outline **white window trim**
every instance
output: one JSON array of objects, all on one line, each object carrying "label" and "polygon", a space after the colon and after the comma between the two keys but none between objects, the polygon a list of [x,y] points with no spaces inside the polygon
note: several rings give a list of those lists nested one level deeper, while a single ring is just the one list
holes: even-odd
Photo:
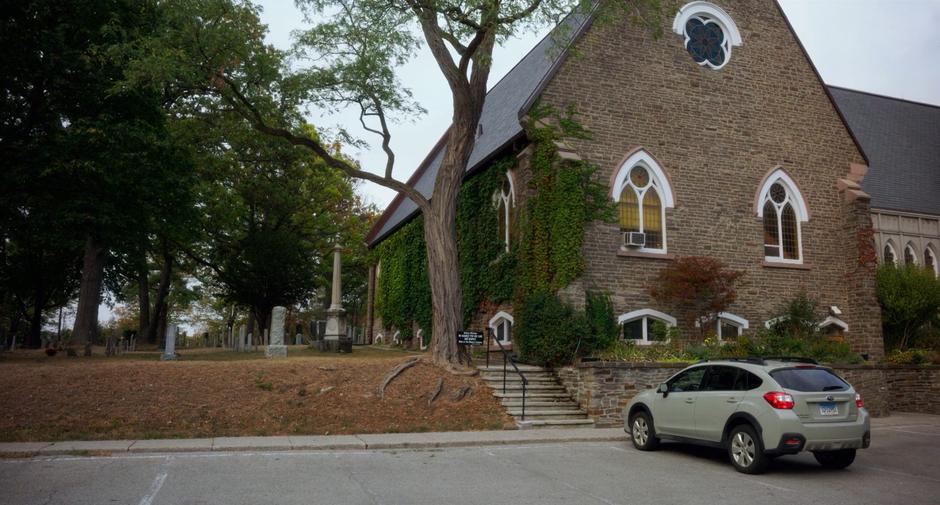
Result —
[{"label": "white window trim", "polygon": [[[802,223],[808,221],[809,213],[804,200],[796,184],[784,170],[778,168],[766,179],[758,195],[757,204],[757,216],[763,220],[764,214],[764,205],[769,201],[775,208],[776,212],[779,249],[779,256],[770,256],[764,255],[765,261],[770,262],[792,264],[803,264],[802,239]],[[788,203],[792,206],[797,219],[797,239],[798,259],[783,259],[782,222],[782,209]],[[771,199],[769,193],[771,187],[778,182],[786,191],[786,199],[779,204]]]},{"label": "white window trim", "polygon": [[828,316],[827,318],[817,324],[817,327],[821,329],[831,326],[836,326],[840,328],[844,331],[848,331],[849,327],[844,321],[836,317],[832,316]]},{"label": "white window trim", "polygon": [[493,202],[498,212],[502,203],[502,210],[505,223],[504,237],[502,237],[506,253],[510,251],[510,239],[511,237],[510,222],[511,209],[515,207],[515,191],[513,178],[510,171],[507,171],[505,175],[509,183],[509,195],[503,193],[501,187],[496,190],[493,195]]},{"label": "white window trim", "polygon": [[[721,322],[723,321],[737,328],[737,332],[736,337],[740,337],[745,329],[749,329],[749,320],[728,312],[720,312],[711,320],[717,322],[716,327],[716,335],[720,342],[724,340],[723,337],[721,327]],[[701,327],[700,323],[696,320],[696,327]]]},{"label": "white window trim", "polygon": [[701,1],[693,1],[681,7],[674,19],[672,29],[677,34],[683,36],[683,49],[687,46],[689,40],[685,30],[686,25],[689,20],[696,17],[714,22],[721,27],[725,35],[724,49],[726,54],[724,62],[716,67],[706,60],[698,64],[717,70],[722,68],[731,60],[732,46],[741,46],[743,42],[740,32],[730,15],[720,7],[709,2]]},{"label": "white window trim", "polygon": [[933,265],[932,269],[934,272],[935,276],[940,277],[940,264],[938,264],[938,260],[937,255],[933,249],[931,245],[926,245],[924,252],[924,262],[925,268],[927,265],[927,257],[929,256],[932,260]]},{"label": "white window trim", "polygon": [[639,345],[647,345],[664,344],[669,342],[669,340],[663,341],[650,341],[648,333],[649,329],[649,319],[655,319],[664,323],[669,327],[674,327],[678,324],[676,318],[662,312],[652,309],[640,309],[618,316],[618,325],[621,326],[625,323],[631,322],[641,318],[643,322],[642,327],[643,339],[627,339]]},{"label": "white window trim", "polygon": [[[833,325],[840,327],[844,331],[848,331],[849,327],[844,321],[834,316],[829,315],[823,320],[817,323],[816,327],[820,329]],[[764,323],[765,328],[771,329],[773,325],[780,321],[788,319],[788,316],[785,315],[779,316],[766,320]]]},{"label": "white window trim", "polygon": [[[891,241],[890,240],[885,243],[885,248],[890,249],[893,260],[891,263],[896,266],[899,260],[896,250]],[[884,253],[884,248],[882,248],[882,256]],[[883,256],[882,260],[884,261],[885,259]]]},{"label": "white window trim", "polygon": [[422,350],[426,350],[429,346],[424,343],[423,334],[423,329],[419,328],[416,333],[416,338],[418,339],[419,345],[419,349]]},{"label": "white window trim", "polygon": [[[637,195],[638,203],[638,215],[641,233],[644,231],[643,198],[650,187],[654,187],[659,194],[661,205],[662,248],[652,248],[642,247],[635,250],[643,253],[666,254],[668,249],[667,244],[667,232],[665,208],[674,208],[673,192],[665,173],[652,156],[646,151],[641,149],[627,158],[618,171],[612,189],[612,196],[615,203],[619,203],[620,196],[625,186],[631,187]],[[637,166],[646,169],[650,177],[650,182],[642,191],[636,188],[629,180],[630,171]]]},{"label": "white window trim", "polygon": [[[909,242],[904,249],[905,256],[909,250],[913,260],[912,265],[920,265],[919,259],[915,249],[914,250],[913,244]],[[904,263],[906,266],[906,257]]]},{"label": "white window trim", "polygon": [[[494,335],[498,335],[497,329],[499,325],[507,323],[511,326],[515,325],[513,316],[504,311],[498,311],[488,322],[488,327],[492,330]],[[505,344],[511,343],[511,340],[500,340],[500,343]],[[504,333],[505,336],[508,333]]]},{"label": "white window trim", "polygon": [[400,345],[401,343],[401,332],[399,331],[395,331],[392,338],[394,345]]}]

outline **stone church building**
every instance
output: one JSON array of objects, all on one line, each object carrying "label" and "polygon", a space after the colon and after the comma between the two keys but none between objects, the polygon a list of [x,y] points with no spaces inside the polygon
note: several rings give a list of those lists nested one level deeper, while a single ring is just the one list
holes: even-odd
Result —
[{"label": "stone church building", "polygon": [[[892,178],[872,170],[863,144],[871,134],[855,109],[843,113],[854,92],[826,88],[780,7],[772,0],[691,1],[669,16],[660,37],[629,23],[593,25],[589,19],[569,19],[569,44],[563,47],[551,36],[545,38],[488,92],[466,181],[511,155],[518,160],[491,203],[502,217],[492,240],[506,243],[516,239],[513,216],[527,204],[532,149],[522,123],[535,104],[572,111],[592,136],[558,144],[563,160],[580,159],[596,165],[595,181],[605,185],[618,211],[615,221],[590,221],[584,229],[582,274],[559,292],[573,306],[583,306],[586,291],[609,293],[625,338],[641,344],[655,343],[650,325],[656,321],[676,326],[686,335],[695,335],[675,309],[659,306],[649,293],[659,271],[678,257],[710,256],[745,274],[738,284],[738,298],[713,327],[721,339],[752,332],[777,316],[785,302],[805,293],[818,302],[821,326],[844,337],[856,351],[873,356],[883,355],[879,306],[875,296],[874,267],[889,244],[898,259],[910,242],[918,262],[937,261],[936,224],[928,214],[939,214],[936,180],[927,206],[907,209],[880,195],[873,201],[868,189],[884,191],[884,184],[867,182]],[[371,247],[379,246],[418,214],[415,204],[399,194],[366,237]],[[506,344],[512,344],[513,307],[507,303],[482,306],[469,329],[492,328]],[[379,263],[371,272],[368,335],[389,343],[400,330],[386,325],[372,303],[386,265]],[[428,194],[439,167],[444,142],[437,144],[408,182]],[[876,231],[872,226],[871,201],[885,203],[875,214]],[[891,170],[890,160],[878,158],[879,169]]]}]

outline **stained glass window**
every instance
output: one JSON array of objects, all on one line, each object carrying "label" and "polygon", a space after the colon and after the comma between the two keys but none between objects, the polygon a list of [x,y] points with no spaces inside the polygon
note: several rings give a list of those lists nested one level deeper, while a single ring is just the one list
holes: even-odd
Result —
[{"label": "stained glass window", "polygon": [[699,17],[693,17],[685,25],[686,41],[686,48],[695,61],[701,65],[708,64],[714,68],[720,67],[725,63],[727,47],[725,34],[721,26],[713,20]]},{"label": "stained glass window", "polygon": [[637,165],[630,169],[620,193],[619,200],[619,214],[620,228],[622,232],[641,232],[646,234],[645,249],[664,249],[663,201],[658,189],[660,185],[651,175],[649,169],[643,166]]},{"label": "stained glass window", "polygon": [[762,204],[762,209],[765,258],[769,260],[783,260],[793,262],[799,262],[802,258],[801,249],[800,220],[797,215],[795,206],[799,202],[792,192],[793,190],[778,180],[768,188]]},{"label": "stained glass window", "polygon": [[646,247],[653,249],[662,249],[662,238],[661,201],[655,188],[649,188],[645,193],[643,201],[643,228],[646,235]]},{"label": "stained glass window", "polygon": [[498,237],[504,244],[506,252],[509,250],[511,238],[515,221],[515,206],[513,190],[511,183],[509,179],[510,175],[507,173],[499,189],[494,193],[493,197],[497,213],[497,221]]}]

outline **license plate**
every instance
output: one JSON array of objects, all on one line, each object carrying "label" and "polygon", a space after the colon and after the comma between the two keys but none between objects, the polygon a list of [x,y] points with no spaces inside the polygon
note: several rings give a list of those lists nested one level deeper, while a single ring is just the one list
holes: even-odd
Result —
[{"label": "license plate", "polygon": [[835,416],[839,414],[838,407],[836,403],[830,402],[819,403],[819,411],[821,416]]}]

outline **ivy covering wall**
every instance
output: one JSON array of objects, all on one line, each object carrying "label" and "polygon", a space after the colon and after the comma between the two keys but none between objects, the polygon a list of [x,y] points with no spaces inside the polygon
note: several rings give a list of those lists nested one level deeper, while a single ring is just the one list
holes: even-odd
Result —
[{"label": "ivy covering wall", "polygon": [[[606,188],[592,181],[594,166],[582,161],[560,162],[556,142],[563,138],[584,138],[587,134],[572,118],[572,114],[559,114],[547,108],[535,106],[525,126],[534,149],[531,160],[530,198],[520,207],[525,189],[516,185],[517,215],[508,253],[499,235],[497,211],[493,196],[505,179],[507,171],[516,168],[517,158],[513,154],[464,181],[458,196],[456,226],[464,325],[469,325],[474,313],[486,303],[496,304],[512,300],[518,306],[534,293],[552,293],[567,285],[583,271],[584,265],[581,253],[585,226],[592,219],[611,219],[613,208],[606,198]],[[431,324],[431,302],[422,218],[418,217],[384,240],[375,250],[375,259],[380,265],[375,306],[385,326],[400,329],[403,338],[409,338],[415,322],[429,337]]]}]

